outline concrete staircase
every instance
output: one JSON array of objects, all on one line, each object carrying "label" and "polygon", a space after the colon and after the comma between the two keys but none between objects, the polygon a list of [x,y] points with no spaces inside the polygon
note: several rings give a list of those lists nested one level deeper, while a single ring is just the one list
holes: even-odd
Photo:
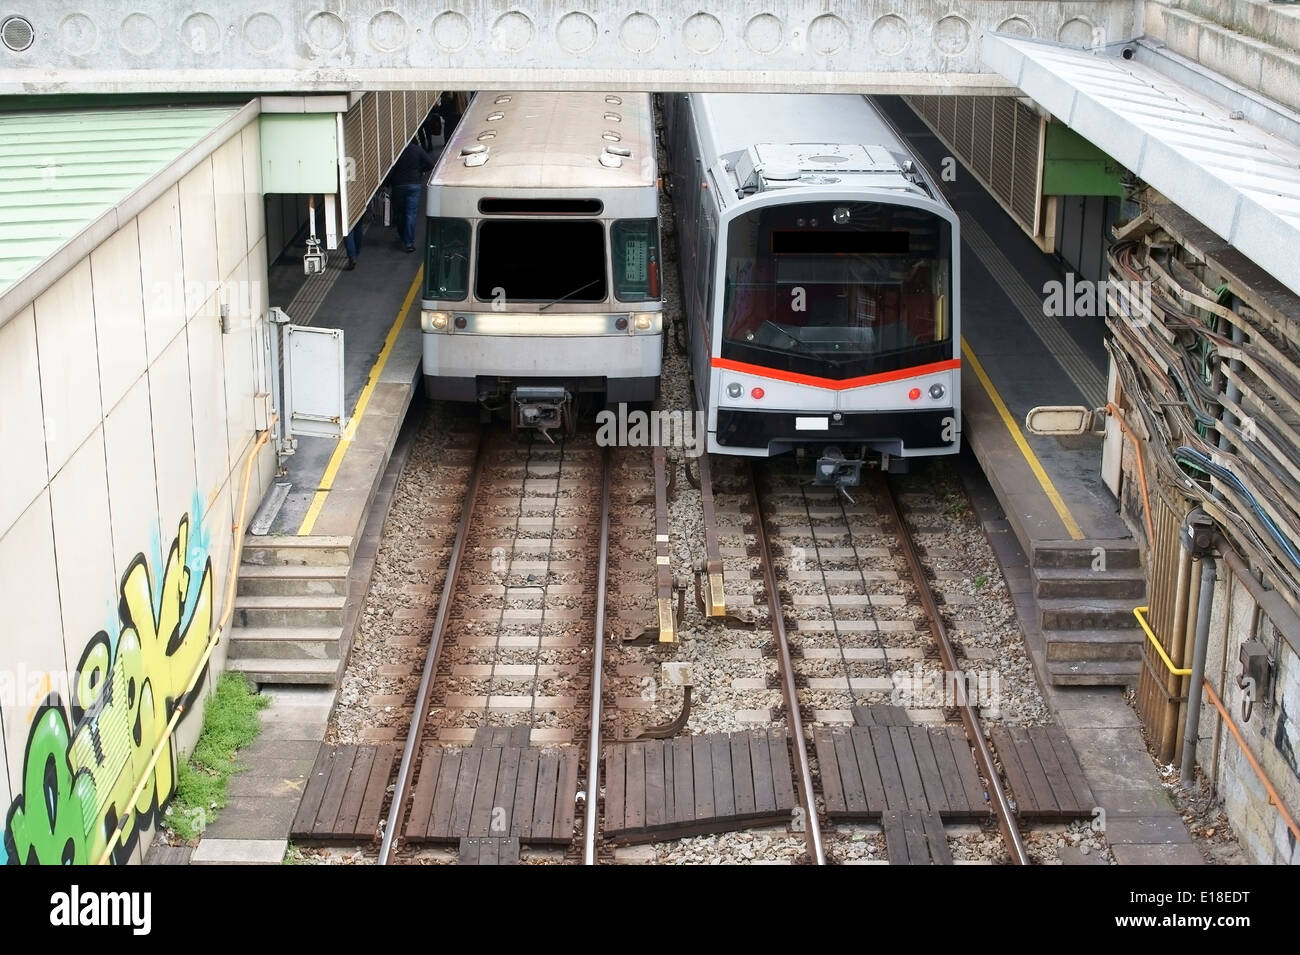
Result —
[{"label": "concrete staircase", "polygon": [[244,546],[226,667],[244,673],[251,681],[261,685],[300,684],[337,685],[344,661],[343,630],[352,557],[352,538],[330,537],[249,537]]},{"label": "concrete staircase", "polygon": [[1055,685],[1119,685],[1135,683],[1141,667],[1142,642],[1144,637],[1131,611],[1145,602],[1146,583],[1136,542],[1132,539],[1041,542],[1034,547],[1031,566],[1050,678]]}]

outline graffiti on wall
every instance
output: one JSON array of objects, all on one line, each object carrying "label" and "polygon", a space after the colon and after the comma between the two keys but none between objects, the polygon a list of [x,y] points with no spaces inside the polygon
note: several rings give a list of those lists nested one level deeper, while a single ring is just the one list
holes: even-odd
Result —
[{"label": "graffiti on wall", "polygon": [[[213,578],[210,554],[205,542],[191,542],[190,515],[184,515],[156,578],[143,554],[137,554],[121,578],[115,639],[107,630],[96,633],[84,647],[65,699],[53,690],[39,704],[29,727],[20,785],[5,818],[2,847],[8,863],[47,864],[95,863],[113,838],[112,861],[126,861],[142,829],[147,828],[175,791],[176,766],[169,746],[150,770],[148,765],[207,646],[213,620]],[[142,777],[146,781],[132,808],[127,805]],[[134,813],[120,833],[116,832],[129,807]]]}]

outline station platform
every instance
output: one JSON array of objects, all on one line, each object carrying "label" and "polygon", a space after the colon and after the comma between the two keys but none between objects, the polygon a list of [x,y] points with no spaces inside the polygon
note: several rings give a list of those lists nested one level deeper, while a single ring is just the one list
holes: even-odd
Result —
[{"label": "station platform", "polygon": [[421,254],[405,252],[397,242],[395,229],[374,223],[365,234],[354,270],[343,270],[348,258],[342,248],[329,253],[325,272],[304,279],[299,261],[293,255],[269,267],[270,303],[285,309],[295,324],[343,329],[345,360],[345,402],[351,421],[344,439],[299,436],[296,453],[286,459],[278,493],[268,497],[252,524],[254,535],[283,536],[352,537],[358,534],[380,474],[384,469],[418,384],[421,355],[418,284]]}]

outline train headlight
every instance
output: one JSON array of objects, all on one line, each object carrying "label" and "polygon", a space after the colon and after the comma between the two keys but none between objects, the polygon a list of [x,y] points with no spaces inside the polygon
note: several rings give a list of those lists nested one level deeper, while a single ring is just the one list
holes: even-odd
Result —
[{"label": "train headlight", "polygon": [[425,331],[444,331],[448,326],[450,319],[449,313],[442,311],[427,311],[422,313],[423,325]]},{"label": "train headlight", "polygon": [[636,329],[643,331],[650,329],[652,324],[652,316],[648,313],[638,313],[633,316],[633,322]]},{"label": "train headlight", "polygon": [[832,217],[833,222],[838,225],[842,225],[848,222],[850,218],[850,210],[846,207],[837,207],[833,210]]},{"label": "train headlight", "polygon": [[943,398],[946,392],[943,383],[935,383],[930,386],[929,393],[931,398],[937,400]]},{"label": "train headlight", "polygon": [[727,394],[732,398],[739,398],[743,392],[743,386],[738,382],[732,382],[727,385]]}]

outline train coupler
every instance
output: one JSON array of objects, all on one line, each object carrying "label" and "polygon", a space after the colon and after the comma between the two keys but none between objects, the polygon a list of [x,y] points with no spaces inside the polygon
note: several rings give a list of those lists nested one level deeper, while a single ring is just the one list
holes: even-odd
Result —
[{"label": "train coupler", "polygon": [[846,458],[837,446],[827,446],[817,460],[814,468],[813,485],[834,487],[850,503],[855,503],[845,488],[859,486],[861,479],[862,460]]},{"label": "train coupler", "polygon": [[512,394],[512,430],[537,430],[551,443],[555,443],[549,431],[562,429],[564,433],[571,435],[574,431],[573,398],[565,388],[557,386],[528,386],[516,388]]}]

